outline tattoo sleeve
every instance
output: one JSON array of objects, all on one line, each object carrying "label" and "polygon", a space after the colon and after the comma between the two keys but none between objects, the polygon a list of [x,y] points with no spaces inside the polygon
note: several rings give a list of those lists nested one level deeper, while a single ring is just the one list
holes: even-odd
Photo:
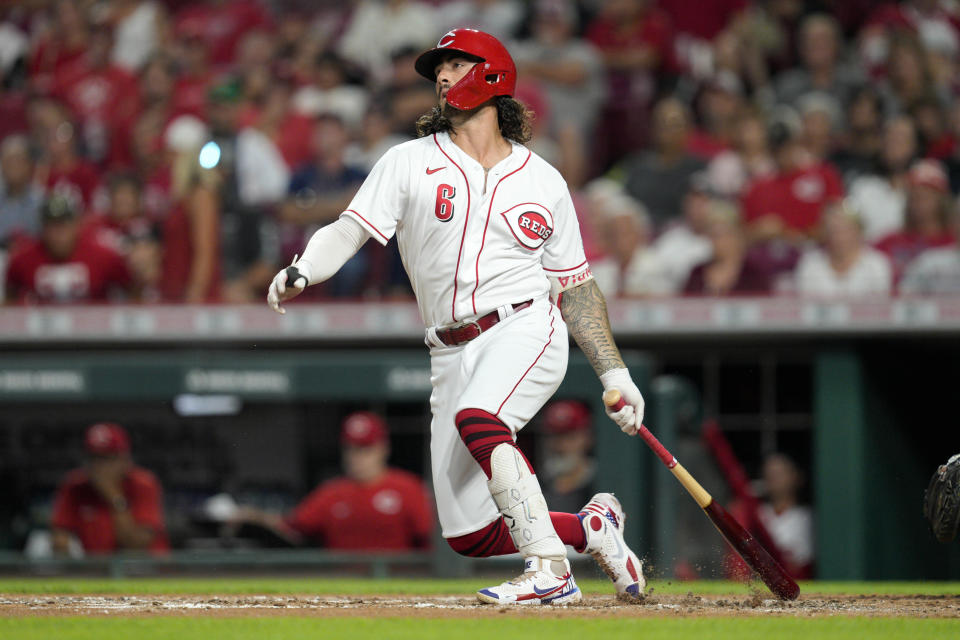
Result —
[{"label": "tattoo sleeve", "polygon": [[609,321],[605,299],[595,281],[591,279],[583,284],[563,291],[560,301],[560,309],[569,331],[596,372],[598,376],[612,369],[626,367],[613,338]]}]

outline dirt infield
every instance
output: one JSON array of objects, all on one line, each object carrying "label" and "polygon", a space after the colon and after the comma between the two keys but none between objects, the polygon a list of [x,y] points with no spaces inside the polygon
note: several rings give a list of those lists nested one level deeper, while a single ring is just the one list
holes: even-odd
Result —
[{"label": "dirt infield", "polygon": [[832,595],[804,594],[795,602],[782,602],[758,593],[750,596],[660,595],[653,592],[640,604],[618,602],[613,596],[587,596],[581,604],[554,607],[526,606],[501,607],[480,604],[466,596],[369,596],[357,597],[308,595],[260,596],[207,596],[31,595],[0,595],[0,617],[47,616],[96,616],[119,617],[191,616],[246,617],[284,616],[348,617],[467,618],[507,616],[528,617],[654,617],[699,616],[745,617],[770,615],[796,617],[859,616],[926,618],[960,618],[960,596],[910,595]]}]

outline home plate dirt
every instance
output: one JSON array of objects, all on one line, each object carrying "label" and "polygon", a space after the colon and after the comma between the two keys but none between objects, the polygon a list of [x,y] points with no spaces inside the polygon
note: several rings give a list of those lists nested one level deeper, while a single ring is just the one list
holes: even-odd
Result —
[{"label": "home plate dirt", "polygon": [[587,596],[581,604],[563,606],[525,606],[501,607],[480,604],[466,596],[372,596],[354,597],[311,595],[228,596],[70,595],[0,595],[0,617],[41,616],[100,616],[115,617],[190,616],[257,617],[291,615],[296,616],[464,618],[505,616],[596,617],[748,616],[773,615],[804,617],[831,616],[867,616],[960,618],[960,596],[906,595],[831,595],[803,594],[797,601],[785,602],[760,596],[659,595],[655,593],[647,596],[642,603],[620,603],[612,596]]}]

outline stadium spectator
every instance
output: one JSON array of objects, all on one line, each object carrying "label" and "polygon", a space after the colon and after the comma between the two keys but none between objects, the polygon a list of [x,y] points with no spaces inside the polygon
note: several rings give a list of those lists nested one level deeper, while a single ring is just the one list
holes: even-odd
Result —
[{"label": "stadium spectator", "polygon": [[707,234],[711,242],[711,258],[693,268],[684,287],[684,293],[691,295],[721,296],[734,295],[754,295],[768,293],[771,288],[771,277],[766,268],[748,252],[744,235],[736,208],[718,202],[711,210],[707,227]]},{"label": "stadium spectator", "polygon": [[796,289],[801,295],[820,297],[888,296],[892,291],[892,272],[890,264],[885,255],[869,246],[863,239],[862,226],[859,213],[848,204],[841,201],[828,206],[823,219],[823,247],[809,250],[801,257],[796,269]]},{"label": "stadium spectator", "polygon": [[654,241],[652,248],[661,266],[662,276],[665,280],[667,293],[675,295],[682,292],[692,270],[696,266],[706,261],[711,257],[712,245],[707,233],[711,212],[718,203],[710,189],[707,176],[701,172],[692,177],[683,201],[683,219],[667,227]]},{"label": "stadium spectator", "polygon": [[84,55],[58,69],[53,77],[52,95],[69,108],[77,128],[78,143],[82,144],[87,159],[104,168],[114,168],[130,165],[129,142],[130,130],[140,109],[140,94],[136,77],[126,70],[113,64],[110,57],[113,40],[108,24],[100,24],[91,31]]},{"label": "stadium spectator", "polygon": [[772,176],[775,172],[776,165],[770,152],[767,137],[767,127],[763,116],[755,110],[747,109],[740,113],[734,126],[733,148],[719,153],[709,163],[704,181],[720,196],[732,199],[739,199],[743,194],[744,189],[755,181]]},{"label": "stadium spectator", "polygon": [[234,523],[248,522],[265,526],[291,541],[322,546],[327,549],[360,551],[421,549],[430,547],[433,528],[431,497],[421,479],[411,473],[387,466],[390,452],[389,439],[386,422],[376,414],[360,411],[348,415],[342,423],[340,439],[345,475],[325,482],[308,495],[287,516],[242,506],[232,518]]},{"label": "stadium spectator", "polygon": [[882,238],[876,243],[876,247],[888,256],[893,266],[895,280],[899,281],[907,264],[925,250],[950,245],[955,242],[952,205],[947,178],[941,163],[935,160],[919,160],[911,167],[907,177],[908,192],[905,223],[903,229],[892,233]]},{"label": "stadium spectator", "polygon": [[802,143],[814,162],[821,163],[827,162],[831,156],[837,143],[837,132],[841,126],[841,108],[833,96],[819,92],[806,93],[798,102],[801,119],[801,133]]},{"label": "stadium spectator", "polygon": [[[618,161],[628,153],[644,146],[648,137],[648,127],[656,131],[656,122],[651,122],[650,111],[657,94],[658,74],[673,69],[673,34],[669,18],[649,0],[611,0],[603,2],[596,17],[587,26],[585,36],[601,53],[607,73],[607,100],[602,112],[595,142],[599,166],[604,168]],[[651,212],[655,220],[658,214]]]},{"label": "stadium spectator", "polygon": [[524,6],[519,0],[446,0],[437,7],[437,25],[441,30],[466,27],[480,30],[493,35],[502,41],[508,41],[515,34],[524,16]]},{"label": "stadium spectator", "polygon": [[669,17],[675,31],[674,42],[674,55],[681,68],[697,77],[703,77],[713,61],[712,45],[730,26],[750,4],[747,0],[710,0],[698,3],[694,11],[685,0],[659,0],[657,4]]},{"label": "stadium spectator", "polygon": [[273,23],[263,4],[258,0],[208,0],[204,2],[188,3],[174,15],[173,22],[174,33],[179,37],[190,37],[202,41],[209,52],[210,61],[214,67],[224,69],[230,66],[236,59],[237,47],[241,42],[244,35],[256,29],[272,30]]},{"label": "stadium spectator", "polygon": [[[219,161],[215,168],[219,209],[220,272],[223,284],[220,299],[226,302],[245,303],[260,299],[262,288],[268,284],[280,259],[279,239],[275,221],[265,207],[246,205],[241,197],[240,178],[237,167],[238,130],[241,107],[241,88],[238,82],[228,79],[212,88],[209,95],[210,138],[220,151]],[[288,185],[284,184],[281,196],[285,196]]]},{"label": "stadium spectator", "polygon": [[180,115],[193,115],[203,119],[206,114],[206,103],[207,91],[218,75],[210,62],[209,43],[202,34],[188,30],[181,35],[176,47],[171,48],[174,53],[172,61],[178,70],[172,92],[172,101],[170,105],[171,119]]},{"label": "stadium spectator", "polygon": [[[568,0],[539,0],[534,3],[531,27],[532,37],[517,44],[512,51],[520,76],[527,82],[537,83],[549,107],[549,118],[538,112],[538,126],[544,126],[542,133],[557,141],[563,161],[565,179],[572,188],[580,187],[586,175],[589,144],[604,96],[603,63],[598,51],[589,43],[575,37],[578,20],[575,5]],[[572,170],[570,159],[579,159],[578,167]]]},{"label": "stadium spectator", "polygon": [[86,303],[131,298],[134,293],[134,281],[123,257],[112,249],[80,234],[79,208],[66,196],[53,196],[45,202],[41,211],[41,229],[39,238],[23,241],[11,255],[6,275],[6,295],[9,300],[24,303]]},{"label": "stadium spectator", "polygon": [[589,408],[582,402],[575,400],[555,400],[544,407],[542,422],[545,433],[545,455],[543,461],[537,468],[542,481],[544,496],[551,508],[559,511],[576,512],[592,497],[597,465],[592,455],[593,437],[592,417]]},{"label": "stadium spectator", "polygon": [[801,98],[812,91],[831,95],[842,104],[848,104],[854,91],[864,80],[857,70],[842,64],[842,34],[836,19],[829,15],[820,13],[806,16],[801,23],[798,35],[798,49],[801,66],[787,70],[778,75],[775,81],[776,99],[781,104],[796,105]]},{"label": "stadium spectator", "polygon": [[877,159],[877,165],[873,170],[858,177],[850,185],[850,200],[855,209],[863,213],[864,237],[870,242],[875,242],[886,235],[901,230],[905,220],[907,173],[918,153],[918,142],[916,130],[912,119],[907,116],[899,116],[889,119],[884,125],[881,151]]},{"label": "stadium spectator", "polygon": [[649,216],[641,203],[621,192],[615,192],[601,197],[593,196],[591,208],[600,232],[600,242],[605,254],[591,261],[591,270],[601,290],[609,297],[663,295],[669,292],[669,286],[657,254],[651,250],[652,228]]},{"label": "stadium spectator", "polygon": [[883,147],[883,125],[882,102],[879,94],[872,86],[868,85],[859,88],[845,108],[846,112],[844,130],[836,133],[836,147],[829,159],[840,173],[846,185],[850,186],[850,198],[854,197],[852,184],[860,175],[874,172]]},{"label": "stadium spectator", "polygon": [[[344,124],[336,115],[328,114],[317,118],[313,136],[315,157],[312,162],[302,166],[294,173],[289,185],[289,195],[279,207],[281,254],[291,256],[300,247],[304,246],[318,225],[334,221],[349,204],[355,192],[366,176],[366,171],[345,164],[349,134]],[[370,267],[370,249],[364,248],[349,260],[337,274],[323,285],[323,290],[335,297],[351,296],[361,291]]]},{"label": "stadium spectator", "polygon": [[35,109],[45,121],[40,132],[44,136],[37,141],[41,144],[42,153],[38,165],[38,176],[45,176],[44,182],[49,193],[61,195],[78,201],[84,210],[96,208],[101,180],[100,172],[94,164],[79,154],[81,141],[77,137],[76,127],[61,104],[50,101],[44,101],[35,105]]},{"label": "stadium spectator", "polygon": [[44,192],[34,179],[34,162],[30,152],[28,137],[21,135],[11,135],[0,142],[0,249],[10,248],[20,236],[34,236],[40,231],[40,211],[44,198]]},{"label": "stadium spectator", "polygon": [[410,139],[408,136],[392,132],[392,115],[389,104],[371,104],[364,115],[357,138],[348,147],[345,154],[345,163],[368,172],[372,169],[377,160],[391,147]]},{"label": "stadium spectator", "polygon": [[[899,288],[900,293],[911,295],[955,295],[960,294],[960,247],[955,244],[950,246],[928,249],[922,252],[913,260],[907,264]],[[960,226],[960,218],[955,218],[954,222],[956,226]]]},{"label": "stadium spectator", "polygon": [[53,551],[63,554],[69,550],[71,536],[76,536],[86,554],[101,554],[121,551],[144,550],[156,553],[169,550],[162,508],[162,490],[155,476],[150,472],[134,464],[131,458],[129,437],[122,427],[113,423],[97,423],[87,429],[83,440],[87,458],[84,467],[70,472],[58,486],[51,517]]},{"label": "stadium spectator", "polygon": [[220,266],[218,262],[220,242],[220,192],[222,176],[215,166],[202,166],[199,160],[200,151],[210,138],[210,133],[204,124],[192,116],[185,115],[172,122],[165,133],[166,148],[174,154],[171,166],[171,201],[174,206],[162,223],[163,250],[160,292],[163,299],[174,302],[202,303],[218,300],[220,287]]},{"label": "stadium spectator", "polygon": [[628,194],[646,206],[655,229],[679,218],[683,194],[692,175],[705,168],[705,163],[687,151],[691,122],[690,112],[684,103],[675,97],[668,97],[657,103],[653,113],[654,147],[629,157],[615,170],[613,175],[620,177]]},{"label": "stadium spectator", "polygon": [[705,81],[695,101],[696,109],[700,126],[691,133],[688,143],[688,150],[695,155],[708,161],[734,146],[739,121],[739,117],[745,106],[742,82],[736,74],[728,70],[721,70]]},{"label": "stadium spectator", "polygon": [[[782,453],[775,453],[764,457],[762,469],[763,502],[757,507],[755,513],[747,513],[744,505],[731,505],[731,513],[751,529],[761,526],[765,529],[775,546],[774,552],[781,558],[785,570],[796,579],[811,579],[815,560],[813,517],[811,509],[807,506],[800,504],[799,495],[805,481],[804,476],[792,459]],[[736,554],[728,551],[726,564],[729,577],[739,579],[750,577],[751,571]]]},{"label": "stadium spectator", "polygon": [[167,26],[167,17],[163,6],[152,0],[113,0],[108,9],[108,18],[114,32],[114,42],[111,54],[111,59],[114,65],[135,73],[145,66],[160,46],[166,35]]},{"label": "stadium spectator", "polygon": [[887,65],[887,73],[885,81],[881,86],[888,113],[897,114],[909,113],[916,104],[927,99],[945,99],[945,96],[938,96],[933,82],[933,78],[923,46],[918,39],[899,31],[892,39]]},{"label": "stadium spectator", "polygon": [[312,118],[324,114],[331,114],[337,116],[352,129],[358,128],[368,103],[368,93],[363,87],[347,83],[347,72],[343,61],[332,52],[325,52],[315,56],[309,69],[307,82],[296,89],[291,98],[293,111]]},{"label": "stadium spectator", "polygon": [[338,54],[363,69],[369,76],[374,87],[382,87],[390,81],[391,58],[395,52],[407,48],[421,50],[431,44],[438,30],[437,15],[431,6],[415,0],[360,0],[356,5],[338,45]]},{"label": "stadium spectator", "polygon": [[799,123],[788,116],[772,125],[770,139],[778,170],[771,176],[754,181],[743,196],[742,203],[749,238],[752,243],[782,243],[800,245],[816,232],[824,204],[843,196],[843,187],[840,179],[833,167],[816,161],[803,145],[800,138]]},{"label": "stadium spectator", "polygon": [[77,0],[59,0],[52,3],[52,18],[41,29],[28,64],[31,88],[38,94],[47,94],[52,90],[54,83],[54,75],[65,66],[78,60],[85,54],[89,38],[88,24],[82,4]]},{"label": "stadium spectator", "polygon": [[145,299],[157,299],[160,278],[162,249],[153,224],[146,216],[143,205],[142,186],[138,177],[132,173],[118,173],[109,178],[109,206],[105,213],[88,216],[82,223],[81,236],[87,236],[89,240],[110,248],[125,258],[133,279],[139,284],[141,297]]}]

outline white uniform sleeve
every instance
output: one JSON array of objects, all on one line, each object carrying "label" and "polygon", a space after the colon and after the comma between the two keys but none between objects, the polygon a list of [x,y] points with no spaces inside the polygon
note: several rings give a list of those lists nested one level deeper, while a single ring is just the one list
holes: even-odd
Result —
[{"label": "white uniform sleeve", "polygon": [[374,166],[348,207],[341,215],[352,218],[367,230],[380,244],[385,245],[394,234],[406,205],[409,192],[408,187],[408,174],[409,168],[395,147],[386,152]]},{"label": "white uniform sleeve", "polygon": [[366,228],[349,218],[342,218],[317,230],[309,241],[296,265],[310,284],[317,284],[330,278],[357,252],[370,236]]},{"label": "white uniform sleeve", "polygon": [[579,224],[570,194],[564,185],[564,192],[553,213],[554,223],[554,228],[552,233],[545,243],[542,259],[542,266],[548,277],[557,278],[564,278],[577,275],[589,270],[583,247]]}]

